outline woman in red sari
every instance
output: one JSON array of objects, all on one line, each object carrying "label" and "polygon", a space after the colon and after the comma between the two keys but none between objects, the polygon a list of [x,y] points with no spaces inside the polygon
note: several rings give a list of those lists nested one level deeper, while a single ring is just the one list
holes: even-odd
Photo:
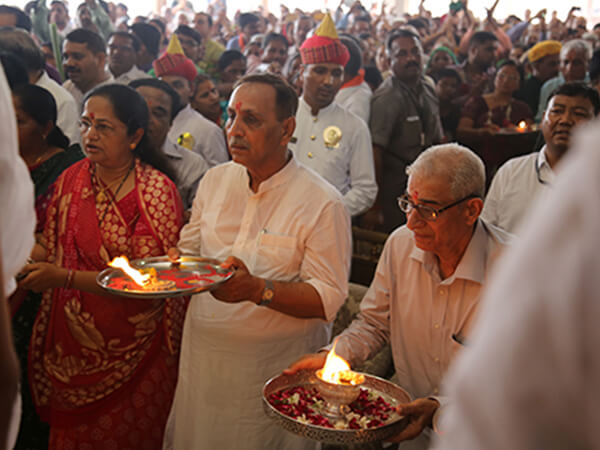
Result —
[{"label": "woman in red sari", "polygon": [[144,100],[134,89],[120,85],[105,85],[94,90],[86,98],[81,119],[82,141],[88,157],[67,169],[57,180],[47,213],[44,235],[47,242],[46,262],[30,264],[23,269],[27,275],[21,282],[22,287],[44,292],[31,341],[29,359],[30,383],[35,404],[43,420],[50,421],[50,448],[129,449],[160,449],[165,425],[175,389],[180,340],[186,304],[182,298],[150,301],[107,296],[96,284],[95,277],[113,257],[124,255],[132,259],[166,254],[167,249],[176,245],[182,221],[182,208],[175,184],[156,167],[164,171],[168,168],[147,142],[148,111]]}]

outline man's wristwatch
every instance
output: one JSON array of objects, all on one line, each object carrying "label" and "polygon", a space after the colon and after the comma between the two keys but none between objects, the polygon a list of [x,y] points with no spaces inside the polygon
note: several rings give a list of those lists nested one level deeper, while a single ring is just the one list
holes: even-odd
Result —
[{"label": "man's wristwatch", "polygon": [[265,279],[265,287],[262,294],[261,300],[258,304],[258,306],[267,306],[272,302],[274,295],[274,286],[271,280]]}]

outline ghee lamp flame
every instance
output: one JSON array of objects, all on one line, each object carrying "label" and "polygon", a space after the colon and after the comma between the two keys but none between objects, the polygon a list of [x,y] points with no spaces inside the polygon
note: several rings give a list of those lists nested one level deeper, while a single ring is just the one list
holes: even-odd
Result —
[{"label": "ghee lamp flame", "polygon": [[527,127],[527,123],[524,121],[520,121],[518,125],[518,130],[521,132],[525,131]]},{"label": "ghee lamp flame", "polygon": [[149,283],[151,278],[150,274],[144,274],[130,266],[128,259],[124,256],[114,258],[111,262],[107,263],[111,267],[116,268],[122,270],[126,274],[137,284],[142,287]]},{"label": "ghee lamp flame", "polygon": [[335,348],[336,342],[328,354],[323,368],[317,371],[317,375],[320,379],[329,383],[341,385],[358,385],[364,382],[364,375],[352,371],[349,364],[342,358],[335,353]]}]

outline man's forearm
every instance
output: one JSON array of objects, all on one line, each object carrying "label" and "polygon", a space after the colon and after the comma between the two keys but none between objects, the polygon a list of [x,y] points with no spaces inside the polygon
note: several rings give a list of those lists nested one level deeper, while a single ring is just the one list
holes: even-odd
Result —
[{"label": "man's forearm", "polygon": [[[281,282],[272,280],[274,295],[272,301],[267,307],[291,316],[301,318],[316,318],[325,319],[325,313],[321,298],[316,289],[308,283],[304,282]],[[251,299],[254,303],[259,304],[261,300],[265,285],[265,280],[260,278],[263,288]]]}]

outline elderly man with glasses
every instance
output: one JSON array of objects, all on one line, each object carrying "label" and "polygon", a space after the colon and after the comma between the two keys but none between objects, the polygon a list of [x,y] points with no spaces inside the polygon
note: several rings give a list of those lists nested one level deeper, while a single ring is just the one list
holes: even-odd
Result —
[{"label": "elderly man with glasses", "polygon": [[[393,232],[387,240],[372,283],[362,302],[360,315],[338,338],[335,351],[355,366],[378,352],[383,345],[390,342],[398,381],[416,400],[400,407],[400,413],[410,417],[410,424],[393,441],[404,441],[402,449],[428,449],[432,418],[442,400],[438,396],[441,382],[449,365],[466,340],[477,311],[481,290],[488,271],[508,240],[509,234],[478,219],[484,204],[485,172],[483,163],[471,150],[457,144],[446,144],[427,148],[408,168],[408,186],[405,194],[398,199],[400,208],[407,215],[407,223]],[[289,368],[286,373],[323,366],[326,354],[322,352],[303,357]]]}]

